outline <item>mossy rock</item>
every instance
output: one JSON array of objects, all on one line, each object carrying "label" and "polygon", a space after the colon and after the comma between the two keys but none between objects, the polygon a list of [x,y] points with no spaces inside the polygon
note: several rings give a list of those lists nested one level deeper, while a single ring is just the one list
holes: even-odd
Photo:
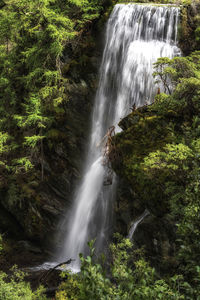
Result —
[{"label": "mossy rock", "polygon": [[163,195],[162,186],[162,181],[159,185],[159,181],[151,181],[144,170],[143,164],[144,158],[148,156],[148,154],[162,148],[167,144],[173,141],[174,137],[171,133],[169,125],[169,119],[159,116],[146,109],[148,108],[144,108],[135,111],[123,120],[119,125],[127,129],[116,135],[114,142],[115,142],[115,149],[119,154],[120,159],[117,162],[113,161],[113,168],[120,177],[125,178],[131,188],[135,194],[135,199],[139,199],[141,206],[145,206],[147,208],[154,214],[160,216],[168,212],[167,201]]}]

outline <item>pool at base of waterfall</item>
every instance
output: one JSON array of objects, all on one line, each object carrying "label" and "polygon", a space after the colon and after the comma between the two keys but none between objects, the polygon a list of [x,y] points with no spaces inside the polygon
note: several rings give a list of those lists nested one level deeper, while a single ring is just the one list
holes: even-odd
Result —
[{"label": "pool at base of waterfall", "polygon": [[58,267],[55,267],[61,263],[55,262],[46,262],[42,264],[34,267],[26,268],[25,267],[24,271],[31,272],[47,271],[55,268],[56,270],[63,271],[69,270],[70,271],[73,273],[78,273],[80,272],[80,268],[71,266],[64,264]]}]

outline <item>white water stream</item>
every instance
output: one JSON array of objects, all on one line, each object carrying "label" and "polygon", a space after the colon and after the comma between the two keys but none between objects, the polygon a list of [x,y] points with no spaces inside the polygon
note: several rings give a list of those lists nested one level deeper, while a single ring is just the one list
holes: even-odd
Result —
[{"label": "white water stream", "polygon": [[129,231],[127,238],[131,239],[130,240],[132,239],[135,232],[138,226],[150,213],[146,208],[142,215],[138,217],[138,219],[134,222],[133,223]]},{"label": "white water stream", "polygon": [[105,172],[105,168],[103,165],[102,148],[98,146],[110,126],[114,125],[117,132],[121,131],[117,125],[121,118],[130,113],[130,109],[134,104],[138,107],[152,102],[157,90],[152,76],[153,70],[153,63],[160,57],[167,57],[171,58],[181,54],[176,44],[177,38],[177,27],[179,15],[179,9],[176,7],[172,7],[129,4],[118,4],[115,7],[108,21],[106,33],[106,42],[100,72],[99,87],[96,96],[92,118],[88,150],[81,182],[76,190],[71,211],[67,213],[67,230],[65,238],[63,242],[62,253],[59,253],[59,261],[65,261],[70,258],[75,258],[76,260],[72,267],[74,270],[78,270],[80,264],[78,256],[80,252],[87,254],[88,248],[87,243],[91,238],[96,238],[96,247],[101,250],[107,241],[110,231],[110,227],[112,223],[112,205],[116,187],[116,179],[114,178],[112,186],[104,186]]}]

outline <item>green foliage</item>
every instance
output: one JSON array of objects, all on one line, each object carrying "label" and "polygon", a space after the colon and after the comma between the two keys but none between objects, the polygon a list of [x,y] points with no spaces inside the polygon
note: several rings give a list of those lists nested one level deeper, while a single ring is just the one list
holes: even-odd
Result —
[{"label": "green foliage", "polygon": [[181,168],[183,172],[184,171],[188,171],[188,166],[184,165],[184,162],[191,163],[192,158],[193,159],[194,155],[191,149],[187,146],[183,144],[179,144],[175,145],[171,144],[168,144],[164,147],[163,152],[159,150],[158,149],[156,153],[151,152],[144,160],[144,170],[152,172],[153,171],[162,169],[165,170],[175,171]]},{"label": "green foliage", "polygon": [[7,142],[9,139],[9,137],[7,133],[0,132],[0,156],[2,159],[0,161],[0,168],[5,167],[6,167],[6,160],[4,159],[3,158],[8,151],[9,151],[9,147],[7,143]]},{"label": "green foliage", "polygon": [[[122,159],[113,165],[117,173],[126,178],[133,192],[135,198],[154,215],[159,217],[169,215],[176,229],[176,240],[174,239],[176,247],[174,256],[177,268],[173,270],[174,274],[181,275],[179,289],[186,299],[198,299],[200,292],[199,270],[200,250],[200,245],[199,241],[200,235],[199,225],[200,221],[200,191],[199,186],[200,158],[199,154],[200,148],[200,121],[199,117],[200,111],[200,53],[196,51],[187,57],[180,57],[172,59],[164,58],[159,59],[155,65],[155,75],[157,80],[164,85],[165,89],[171,95],[162,93],[156,96],[155,102],[150,106],[136,110],[125,121],[121,121],[121,125],[125,124],[125,131],[115,137],[115,144],[120,154]],[[164,256],[160,261],[164,261]]]},{"label": "green foliage", "polygon": [[110,246],[111,253],[109,270],[106,271],[103,267],[103,263],[93,263],[94,247],[91,248],[92,255],[85,258],[81,257],[81,274],[72,274],[67,272],[67,280],[60,285],[60,290],[56,295],[56,300],[73,299],[78,299],[82,300],[91,299],[114,299],[125,299],[129,300],[134,299],[138,300],[147,299],[185,299],[183,295],[178,291],[178,287],[188,283],[183,283],[181,276],[175,276],[169,279],[160,279],[154,268],[150,267],[143,257],[142,251],[138,250],[133,250],[131,241],[127,239],[123,239],[118,235],[116,235],[117,243]]},{"label": "green foliage", "polygon": [[13,166],[12,170],[15,170],[15,173],[19,173],[20,172],[21,174],[22,170],[26,173],[29,170],[33,168],[33,166],[29,159],[26,157],[22,157],[22,158],[11,161],[13,162]]},{"label": "green foliage", "polygon": [[[34,1],[20,0],[6,0],[4,5],[0,10],[0,72],[1,76],[0,83],[0,128],[1,136],[0,153],[5,158],[0,161],[1,166],[5,166],[11,172],[18,173],[22,170],[26,172],[39,163],[33,154],[35,152],[39,157],[43,157],[43,141],[52,125],[56,123],[60,112],[65,113],[66,107],[66,103],[69,99],[68,92],[68,79],[63,76],[62,69],[64,62],[64,53],[67,49],[71,52],[84,33],[88,28],[93,19],[98,18],[104,6],[108,1],[75,0],[65,1],[46,0],[42,1],[38,0]],[[20,167],[16,169],[20,165],[25,167]]]},{"label": "green foliage", "polygon": [[44,294],[44,290],[41,286],[36,292],[32,292],[31,287],[30,289],[30,284],[24,281],[24,278],[25,274],[17,269],[18,268],[14,267],[12,269],[12,275],[8,277],[9,276],[2,272],[0,272],[0,300],[14,300],[12,299],[19,300],[43,300],[47,299]]},{"label": "green foliage", "polygon": [[157,80],[155,81],[162,83],[166,91],[172,94],[173,91],[173,97],[163,94],[157,95],[155,101],[154,105],[149,109],[153,111],[156,109],[158,114],[164,116],[169,115],[178,116],[180,114],[189,121],[193,116],[200,108],[198,98],[199,100],[200,88],[200,72],[199,57],[200,53],[197,51],[186,57],[178,57],[171,60],[167,58],[160,58],[155,65],[156,72],[154,74]]},{"label": "green foliage", "polygon": [[177,86],[177,84],[181,82],[182,79],[190,78],[195,76],[196,67],[194,62],[188,58],[180,57],[175,57],[174,59],[164,58],[159,58],[155,64],[154,65],[156,71],[153,75],[158,78],[156,81],[158,83],[162,83],[165,89],[165,92],[167,92],[171,94],[173,89]]},{"label": "green foliage", "polygon": [[[30,284],[25,281],[25,276],[26,274],[21,271],[15,266],[14,265],[10,271],[9,269],[9,275],[1,271],[0,272],[0,300],[43,300],[47,299],[45,295],[44,294],[45,290],[41,285],[34,293],[31,289]],[[0,236],[0,259],[4,251],[3,246],[3,240],[1,234]]]}]

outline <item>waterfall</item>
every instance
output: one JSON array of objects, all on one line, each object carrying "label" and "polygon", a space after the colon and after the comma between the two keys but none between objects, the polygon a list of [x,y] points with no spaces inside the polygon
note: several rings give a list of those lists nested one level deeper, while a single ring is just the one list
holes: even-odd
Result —
[{"label": "waterfall", "polygon": [[133,223],[129,231],[127,238],[129,238],[131,240],[133,237],[134,233],[138,226],[145,218],[145,217],[149,215],[150,213],[146,208],[145,210],[141,216],[134,222]]},{"label": "waterfall", "polygon": [[114,9],[107,23],[105,47],[100,72],[99,88],[96,95],[92,117],[90,134],[87,152],[87,157],[84,158],[85,164],[81,182],[76,190],[71,211],[67,213],[66,217],[67,221],[67,232],[63,242],[62,253],[59,254],[59,260],[63,261],[69,258],[75,258],[77,262],[71,267],[74,269],[79,269],[79,263],[78,254],[81,252],[87,255],[87,243],[90,239],[96,238],[96,248],[101,249],[106,243],[111,230],[112,218],[112,205],[115,194],[117,182],[116,177],[114,176],[112,185],[104,185],[104,181],[106,174],[106,169],[103,162],[103,151],[100,145],[103,138],[110,127],[114,124],[116,132],[121,131],[117,125],[121,118],[125,117],[130,112],[130,108],[134,105],[138,107],[152,102],[158,88],[155,86],[153,76],[153,64],[160,57],[172,57],[180,55],[180,51],[177,45],[177,27],[179,15],[179,9],[176,7],[155,6],[130,4],[117,4]]}]

